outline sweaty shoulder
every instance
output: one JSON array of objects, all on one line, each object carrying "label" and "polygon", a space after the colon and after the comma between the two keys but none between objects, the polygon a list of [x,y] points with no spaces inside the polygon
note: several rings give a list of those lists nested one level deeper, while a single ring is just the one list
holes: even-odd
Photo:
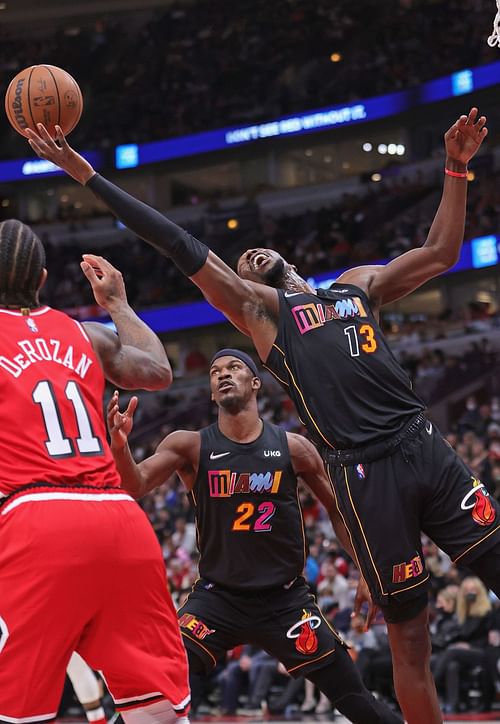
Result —
[{"label": "sweaty shoulder", "polygon": [[366,294],[372,305],[376,309],[379,305],[381,301],[376,298],[374,298],[371,292],[371,288],[373,280],[379,271],[383,269],[383,265],[367,265],[350,269],[343,273],[336,281],[337,284],[349,284],[357,286]]}]

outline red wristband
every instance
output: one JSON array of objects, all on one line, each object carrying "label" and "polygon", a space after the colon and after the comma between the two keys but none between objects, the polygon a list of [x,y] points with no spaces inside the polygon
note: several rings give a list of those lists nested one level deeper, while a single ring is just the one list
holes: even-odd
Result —
[{"label": "red wristband", "polygon": [[452,171],[445,167],[445,174],[455,178],[462,178],[467,179],[468,175],[467,172],[456,172]]}]

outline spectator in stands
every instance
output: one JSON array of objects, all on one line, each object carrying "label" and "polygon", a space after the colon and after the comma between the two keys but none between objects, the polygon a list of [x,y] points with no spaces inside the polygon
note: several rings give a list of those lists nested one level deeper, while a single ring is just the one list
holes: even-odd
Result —
[{"label": "spectator in stands", "polygon": [[456,713],[461,709],[461,682],[466,674],[474,667],[480,667],[480,679],[484,700],[483,705],[485,710],[491,708],[494,692],[494,685],[486,665],[485,650],[491,625],[491,613],[492,609],[487,590],[479,579],[473,576],[464,579],[457,594],[456,607],[456,614],[459,626],[445,649],[435,661],[434,672],[436,684],[444,695],[444,711]]}]

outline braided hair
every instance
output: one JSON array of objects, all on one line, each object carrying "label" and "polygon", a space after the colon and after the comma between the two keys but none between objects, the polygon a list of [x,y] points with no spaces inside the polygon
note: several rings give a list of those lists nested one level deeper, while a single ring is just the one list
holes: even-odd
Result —
[{"label": "braided hair", "polygon": [[0,223],[0,307],[26,307],[31,308],[39,306],[38,295],[41,274],[45,264],[45,251],[42,243],[30,227],[15,218]]}]

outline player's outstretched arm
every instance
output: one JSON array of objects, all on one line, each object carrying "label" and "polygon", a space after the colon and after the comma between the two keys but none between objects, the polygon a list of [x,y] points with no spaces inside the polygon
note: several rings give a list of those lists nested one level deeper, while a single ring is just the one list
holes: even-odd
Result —
[{"label": "player's outstretched arm", "polygon": [[446,154],[445,167],[449,173],[445,173],[443,193],[439,207],[424,245],[420,248],[408,251],[384,266],[367,266],[350,270],[341,276],[338,281],[355,284],[366,290],[375,307],[388,303],[405,296],[432,278],[446,271],[455,265],[459,258],[464,234],[467,192],[467,163],[475,156],[487,134],[485,115],[478,117],[478,108],[472,108],[467,116],[463,114],[444,135]]},{"label": "player's outstretched arm", "polygon": [[89,163],[69,146],[60,128],[56,126],[56,142],[52,139],[42,124],[37,124],[38,133],[27,130],[30,145],[37,155],[57,165],[82,185],[86,185],[110,210],[128,228],[174,262],[181,272],[196,284],[210,303],[225,314],[243,333],[250,334],[249,326],[257,319],[261,322],[265,317],[262,306],[268,301],[277,314],[278,300],[276,292],[262,285],[243,280],[204,244],[154,209],[138,200],[95,172]]},{"label": "player's outstretched arm", "polygon": [[153,455],[139,463],[135,462],[128,443],[128,438],[133,426],[133,416],[138,404],[137,396],[132,397],[125,411],[120,413],[119,404],[119,394],[116,390],[107,406],[107,423],[111,441],[111,450],[121,477],[122,485],[134,498],[138,499],[168,480],[173,473],[177,471],[181,477],[187,489],[191,489],[194,484],[198,467],[200,440],[199,433],[187,431],[178,431],[170,434],[162,441]]},{"label": "player's outstretched arm", "polygon": [[171,367],[163,345],[154,332],[139,318],[128,304],[125,287],[121,273],[103,257],[85,254],[81,263],[81,268],[90,283],[97,303],[108,312],[116,327],[118,335],[100,323],[84,323],[85,329],[101,362],[105,376],[108,380],[124,389],[140,389],[153,390],[167,388],[172,382]]}]

